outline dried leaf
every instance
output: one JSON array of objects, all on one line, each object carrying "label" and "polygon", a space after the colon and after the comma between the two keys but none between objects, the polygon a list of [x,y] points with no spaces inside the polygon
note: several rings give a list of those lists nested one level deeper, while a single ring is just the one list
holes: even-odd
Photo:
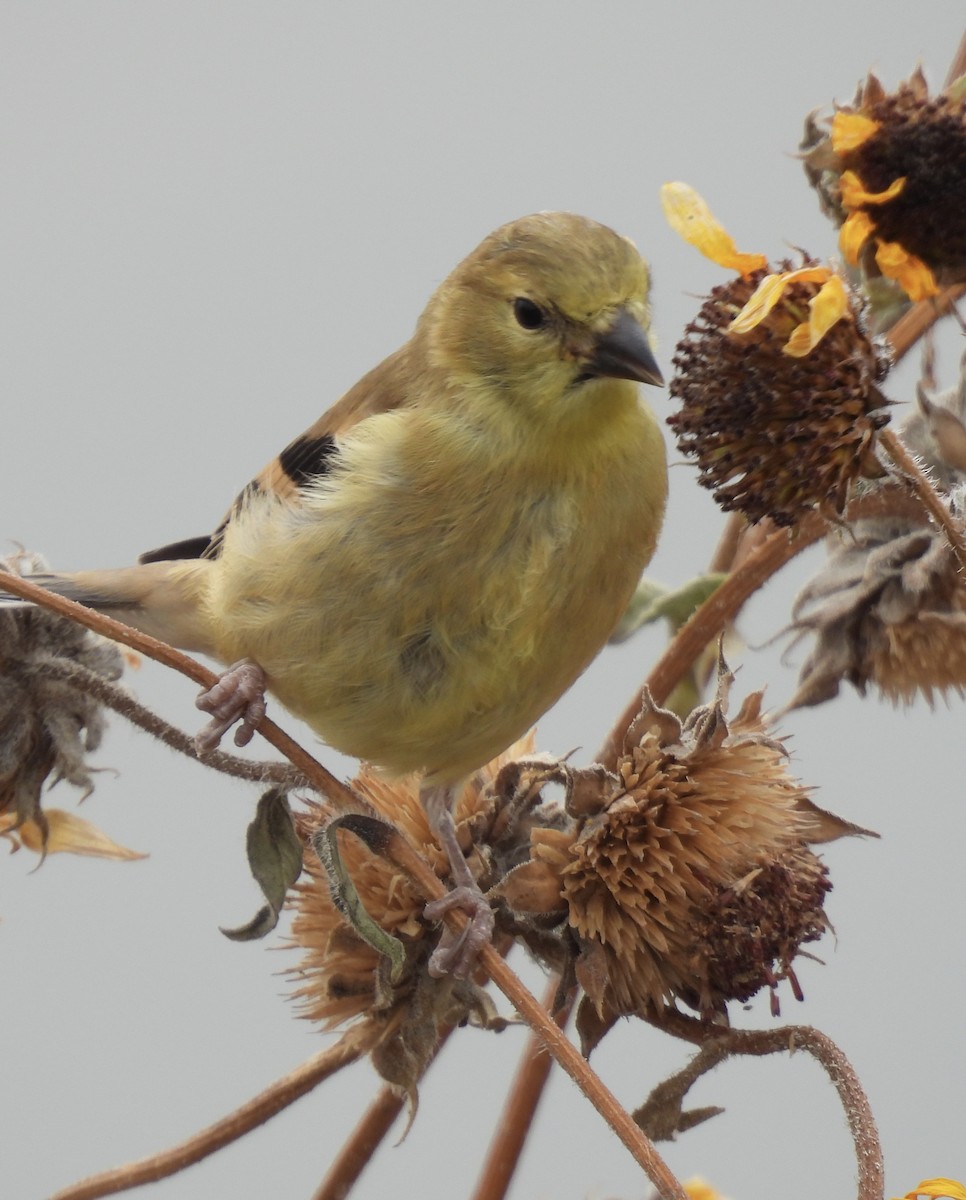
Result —
[{"label": "dried leaf", "polygon": [[267,902],[246,925],[230,929],[222,928],[221,932],[232,940],[243,941],[261,938],[275,928],[288,889],[299,877],[302,867],[302,845],[297,835],[285,791],[274,787],[259,799],[255,817],[247,830],[247,855],[252,874]]}]

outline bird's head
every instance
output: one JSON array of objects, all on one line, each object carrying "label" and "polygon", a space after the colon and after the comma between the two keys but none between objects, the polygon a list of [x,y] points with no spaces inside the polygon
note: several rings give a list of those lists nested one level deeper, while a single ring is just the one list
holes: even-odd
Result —
[{"label": "bird's head", "polygon": [[450,274],[431,299],[421,319],[418,333],[434,366],[449,373],[463,394],[485,394],[494,404],[509,405],[518,416],[529,414],[543,424],[590,417],[596,401],[635,402],[637,382],[659,385],[663,382],[648,341],[650,271],[632,243],[607,227],[572,213],[540,213],[516,220],[495,231]]}]

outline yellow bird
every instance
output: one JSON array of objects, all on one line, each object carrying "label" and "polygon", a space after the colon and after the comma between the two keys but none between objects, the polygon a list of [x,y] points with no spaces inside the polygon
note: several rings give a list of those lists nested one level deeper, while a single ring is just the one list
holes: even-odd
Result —
[{"label": "yellow bird", "polygon": [[247,742],[264,709],[264,688],[335,748],[395,774],[421,771],[424,804],[452,863],[456,891],[428,911],[432,919],[457,904],[474,918],[461,940],[445,937],[433,958],[433,972],[467,974],[493,920],[456,843],[451,807],[455,785],[522,734],[582,672],[612,633],[655,547],[667,494],[663,437],[636,384],[662,382],[649,342],[649,270],[632,243],[601,224],[570,213],[540,213],[503,225],[460,263],[429,300],[411,340],[365,376],[247,487],[215,533],[146,554],[137,567],[43,578],[47,586],[170,642],[234,665],[198,704],[215,715],[201,742],[210,747],[240,717],[236,742]]}]

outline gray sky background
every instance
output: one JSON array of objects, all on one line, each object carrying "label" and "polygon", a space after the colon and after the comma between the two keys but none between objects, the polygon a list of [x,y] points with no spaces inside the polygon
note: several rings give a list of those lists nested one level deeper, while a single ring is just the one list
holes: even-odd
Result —
[{"label": "gray sky background", "polygon": [[[60,3],[6,0],[0,7],[0,370],[3,397],[0,535],[42,551],[58,569],[127,564],[142,550],[210,529],[241,485],[361,374],[406,339],[431,289],[489,230],[517,215],[544,208],[580,210],[631,236],[653,263],[659,359],[664,369],[701,293],[726,277],[665,227],[657,195],[662,181],[681,178],[697,186],[743,247],[781,257],[789,243],[826,255],[835,243],[792,155],[807,111],[850,95],[870,66],[891,86],[922,61],[937,86],[963,32],[953,3],[774,4],[514,3]],[[2,861],[0,948],[4,1003],[0,1196],[36,1200],[84,1175],[165,1147],[221,1116],[324,1044],[287,1002],[283,942],[231,945],[216,927],[244,922],[260,902],[246,868],[243,835],[257,791],[203,771],[116,722],[97,761],[110,767],[82,812],[119,840],[152,855],[137,865],[52,857],[38,873],[28,852]],[[966,1096],[962,702],[901,711],[850,695],[786,721],[796,771],[836,813],[882,832],[882,842],[847,840],[826,850],[835,887],[828,909],[837,931],[801,969],[805,1004],[782,989],[783,1018],[817,1024],[844,1047],[867,1086],[885,1143],[888,1195],[901,1195],[927,1175],[966,1178]],[[724,1103],[728,1112],[664,1150],[675,1172],[704,1175],[733,1200],[854,1196],[850,1141],[831,1085],[805,1056],[728,1064],[694,1091],[695,1104]],[[462,1031],[422,1085],[420,1114],[404,1145],[384,1148],[356,1191],[360,1200],[399,1195],[445,1200],[468,1194],[526,1034],[517,1028],[498,1036]],[[272,1196],[307,1199],[378,1085],[366,1064],[342,1075],[250,1137],[150,1192],[161,1200]],[[552,1085],[511,1195],[541,1200],[644,1196],[650,1191],[634,1163],[567,1079]],[[593,751],[662,646],[657,630],[606,653],[539,727],[542,749]],[[678,466],[655,578],[678,583],[705,567],[723,520],[688,466]],[[594,1057],[601,1075],[632,1108],[690,1052],[640,1023],[623,1023]],[[741,625],[749,642],[762,644],[786,622],[790,600],[820,559],[793,565],[748,610]],[[190,730],[198,725],[192,685],[148,663],[128,680],[145,700]],[[738,694],[766,685],[773,705],[789,697],[795,676],[776,648],[744,654]],[[953,382],[961,341],[941,339],[940,377]],[[893,399],[911,396],[917,361],[889,379]],[[735,1019],[769,1026],[767,1001]],[[70,808],[75,798],[63,784],[49,802]],[[665,394],[650,394],[659,416],[670,411]],[[323,748],[328,766],[350,769]]]}]

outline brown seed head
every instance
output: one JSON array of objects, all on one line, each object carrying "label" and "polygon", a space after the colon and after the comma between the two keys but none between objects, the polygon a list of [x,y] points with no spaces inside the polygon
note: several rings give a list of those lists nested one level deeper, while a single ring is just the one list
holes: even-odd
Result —
[{"label": "brown seed head", "polygon": [[745,334],[728,329],[766,274],[762,270],[715,288],[678,344],[673,362],[677,371],[669,389],[682,408],[668,419],[682,453],[697,458],[702,485],[712,490],[722,509],[742,511],[752,522],[768,516],[779,525],[791,525],[814,507],[827,514],[842,513],[851,481],[861,475],[878,475],[881,470],[875,455],[875,434],[887,421],[877,384],[889,369],[885,351],[865,334],[860,303],[853,294],[851,318],[839,319],[807,354],[794,357],[785,351],[790,335],[808,316],[809,304],[819,292],[818,282],[793,282],[766,316]]}]

